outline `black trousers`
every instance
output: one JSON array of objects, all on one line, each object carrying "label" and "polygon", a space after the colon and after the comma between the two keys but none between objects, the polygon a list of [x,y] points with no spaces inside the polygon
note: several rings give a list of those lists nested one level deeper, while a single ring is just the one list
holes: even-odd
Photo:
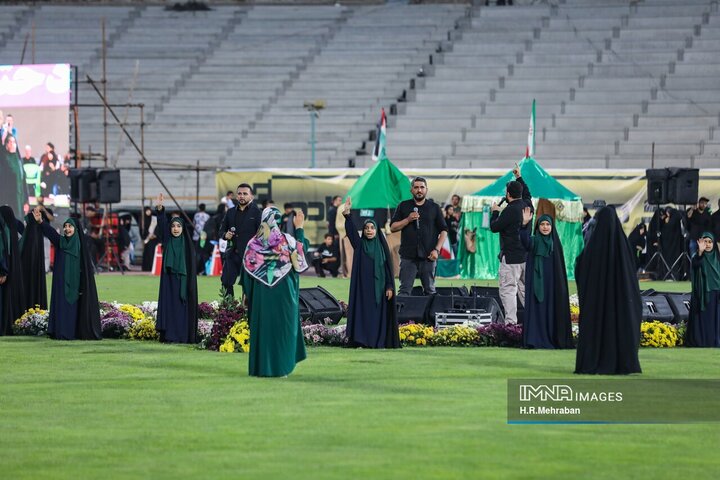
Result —
[{"label": "black trousers", "polygon": [[234,297],[234,286],[239,277],[242,275],[243,269],[243,263],[242,256],[234,251],[230,251],[225,253],[222,273],[221,278],[221,282],[226,291],[226,294]]},{"label": "black trousers", "polygon": [[337,261],[322,263],[322,258],[314,258],[313,261],[313,265],[315,269],[317,275],[323,277],[325,276],[323,269],[329,271],[333,277],[337,277],[339,272],[339,262]]}]

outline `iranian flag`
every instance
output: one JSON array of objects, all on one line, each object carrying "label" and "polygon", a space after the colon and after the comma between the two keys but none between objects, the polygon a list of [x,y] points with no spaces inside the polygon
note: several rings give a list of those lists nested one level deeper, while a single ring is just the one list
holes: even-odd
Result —
[{"label": "iranian flag", "polygon": [[440,252],[439,257],[443,259],[450,260],[455,258],[455,256],[450,244],[449,240],[450,239],[446,236],[445,240],[440,250]]},{"label": "iranian flag", "polygon": [[386,158],[386,115],[383,107],[381,111],[381,117],[380,121],[377,126],[376,143],[372,155],[372,160],[376,161],[383,158]]},{"label": "iranian flag", "polygon": [[528,140],[525,154],[525,158],[534,158],[535,154],[535,130],[536,132],[535,123],[535,100],[533,100],[528,133]]}]

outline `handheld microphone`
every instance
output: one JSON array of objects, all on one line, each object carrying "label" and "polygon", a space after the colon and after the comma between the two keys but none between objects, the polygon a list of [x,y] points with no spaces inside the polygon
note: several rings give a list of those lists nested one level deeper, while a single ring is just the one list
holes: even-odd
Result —
[{"label": "handheld microphone", "polygon": [[231,226],[230,231],[233,235],[234,237],[236,229],[235,227],[232,227]]},{"label": "handheld microphone", "polygon": [[506,197],[503,197],[499,203],[496,205],[499,207],[503,205],[506,201],[507,200]]},{"label": "handheld microphone", "polygon": [[[419,228],[419,217],[415,219],[416,228],[420,229]],[[413,210],[416,214],[418,212],[418,208],[416,205],[413,209]]]}]

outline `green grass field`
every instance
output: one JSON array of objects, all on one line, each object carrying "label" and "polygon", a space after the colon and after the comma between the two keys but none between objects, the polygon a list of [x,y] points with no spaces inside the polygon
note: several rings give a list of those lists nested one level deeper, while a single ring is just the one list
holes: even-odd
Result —
[{"label": "green grass field", "polygon": [[[0,338],[0,479],[168,478],[255,478],[302,479],[357,478],[457,479],[466,478],[716,478],[720,463],[717,453],[720,427],[716,424],[650,425],[507,425],[506,420],[506,379],[511,378],[572,378],[575,351],[533,351],[493,348],[407,348],[397,351],[350,350],[337,348],[309,348],[308,357],[288,379],[260,379],[247,377],[247,355],[201,351],[185,346],[118,340],[95,342],[61,342],[29,337]],[[640,349],[643,378],[716,378],[720,369],[720,357],[715,349]],[[157,278],[98,276],[101,299],[134,302],[155,298]],[[348,280],[303,278],[303,286],[322,284],[341,299],[347,299]],[[201,300],[216,299],[218,280],[201,278]],[[663,289],[687,290],[687,284],[660,284]]]},{"label": "green grass field", "polygon": [[[159,288],[159,277],[144,275],[128,275],[124,277],[114,274],[105,274],[96,276],[98,294],[101,300],[134,303],[150,300],[156,300]],[[309,275],[301,275],[301,288],[313,287],[320,284],[339,300],[348,301],[349,279],[335,278],[320,278]],[[220,281],[219,277],[203,277],[198,277],[199,301],[206,301],[219,300]],[[659,291],[690,292],[690,282],[641,282],[640,286],[642,290],[652,288]],[[470,285],[497,286],[497,281],[450,279],[440,279],[435,283],[439,286],[452,286]],[[576,292],[575,282],[570,282],[569,288],[571,294]],[[48,289],[52,280],[48,276]]]}]

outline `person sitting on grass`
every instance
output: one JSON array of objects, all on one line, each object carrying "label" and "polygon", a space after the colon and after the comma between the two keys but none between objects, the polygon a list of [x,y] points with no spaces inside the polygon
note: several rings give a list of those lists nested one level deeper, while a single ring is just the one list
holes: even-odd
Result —
[{"label": "person sitting on grass", "polygon": [[330,232],[324,235],[324,242],[313,255],[313,263],[316,273],[319,277],[325,277],[325,270],[329,271],[333,278],[338,277],[339,267],[339,260],[340,256],[337,244],[334,241],[334,237]]}]

